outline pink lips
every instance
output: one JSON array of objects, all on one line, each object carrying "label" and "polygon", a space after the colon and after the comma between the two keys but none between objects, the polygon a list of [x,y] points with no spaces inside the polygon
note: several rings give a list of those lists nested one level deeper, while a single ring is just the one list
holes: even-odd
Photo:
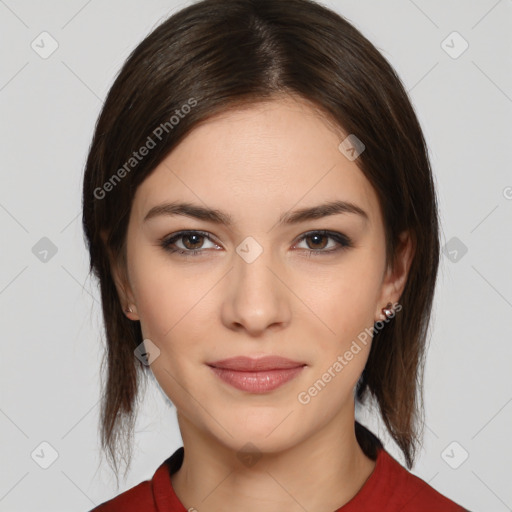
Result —
[{"label": "pink lips", "polygon": [[208,363],[214,373],[224,381],[237,389],[254,393],[261,393],[271,391],[278,388],[298,375],[306,365],[303,363],[284,358],[277,356],[268,356],[256,359],[242,356],[222,360]]}]

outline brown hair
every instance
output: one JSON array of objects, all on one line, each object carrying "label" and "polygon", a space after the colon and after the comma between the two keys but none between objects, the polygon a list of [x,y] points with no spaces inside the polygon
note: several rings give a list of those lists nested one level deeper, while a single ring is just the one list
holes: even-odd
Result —
[{"label": "brown hair", "polygon": [[[102,399],[101,441],[117,470],[116,456],[132,444],[122,442],[131,436],[140,377],[149,371],[133,354],[143,339],[139,322],[130,321],[124,314],[111,272],[111,265],[118,262],[122,271],[126,263],[126,234],[131,205],[137,187],[192,129],[213,115],[285,94],[295,94],[306,100],[339,127],[363,141],[365,149],[356,162],[378,195],[385,225],[387,261],[392,266],[400,232],[410,231],[416,250],[400,302],[404,310],[374,336],[368,361],[358,383],[356,398],[362,402],[369,393],[374,398],[387,429],[404,454],[408,468],[412,468],[421,425],[423,361],[439,259],[437,202],[426,144],[416,116],[401,81],[384,57],[358,30],[338,14],[310,0],[204,0],[184,8],[159,25],[132,51],[110,90],[97,123],[86,164],[83,187],[83,226],[90,257],[90,270],[99,279],[106,336],[107,379]],[[134,152],[151,141],[156,145],[142,158],[135,160]],[[364,443],[366,453],[375,453]]]}]

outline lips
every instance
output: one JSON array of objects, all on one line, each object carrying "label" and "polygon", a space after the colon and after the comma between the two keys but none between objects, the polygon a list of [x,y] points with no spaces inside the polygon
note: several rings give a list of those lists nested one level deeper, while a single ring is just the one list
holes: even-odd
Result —
[{"label": "lips", "polygon": [[216,361],[212,363],[208,363],[214,374],[224,382],[237,389],[254,394],[266,393],[274,390],[280,387],[296,377],[304,370],[306,364],[277,356],[268,356],[256,359],[242,356]]},{"label": "lips", "polygon": [[282,370],[301,367],[305,366],[305,363],[292,360],[278,356],[267,356],[259,358],[252,358],[244,356],[239,356],[230,358],[213,362],[207,364],[212,367],[229,370],[249,372],[253,371]]}]

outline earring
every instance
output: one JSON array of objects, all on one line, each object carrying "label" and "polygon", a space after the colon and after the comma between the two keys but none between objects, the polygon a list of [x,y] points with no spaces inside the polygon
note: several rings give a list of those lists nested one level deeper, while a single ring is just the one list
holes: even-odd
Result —
[{"label": "earring", "polygon": [[127,306],[129,307],[125,308],[125,312],[128,313],[133,313],[131,306]]},{"label": "earring", "polygon": [[382,309],[382,314],[387,318],[389,318],[393,316],[392,302],[388,302],[388,304],[384,307]]}]

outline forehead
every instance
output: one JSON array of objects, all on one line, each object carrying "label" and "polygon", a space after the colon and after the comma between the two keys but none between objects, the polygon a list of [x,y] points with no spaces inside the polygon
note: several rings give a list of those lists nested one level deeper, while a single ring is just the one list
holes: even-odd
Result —
[{"label": "forehead", "polygon": [[134,210],[140,219],[153,206],[161,202],[181,199],[224,210],[232,210],[233,216],[254,215],[258,209],[263,214],[271,212],[274,217],[295,206],[311,206],[321,201],[345,200],[357,204],[372,216],[378,215],[378,199],[371,185],[355,161],[350,161],[338,148],[346,134],[311,104],[293,97],[285,97],[276,100],[247,105],[242,108],[221,113],[196,126],[153,171],[138,188],[134,202]]}]

